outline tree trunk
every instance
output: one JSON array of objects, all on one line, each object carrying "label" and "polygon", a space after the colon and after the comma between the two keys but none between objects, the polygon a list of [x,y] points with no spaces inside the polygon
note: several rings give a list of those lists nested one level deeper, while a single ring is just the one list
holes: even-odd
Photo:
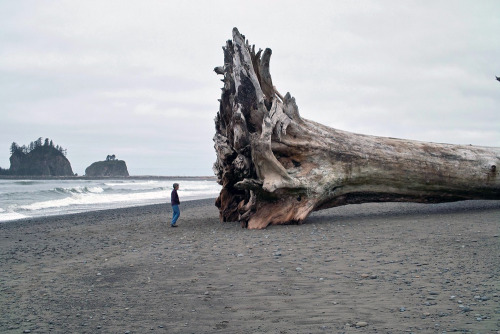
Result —
[{"label": "tree trunk", "polygon": [[232,40],[227,41],[224,51],[224,66],[215,68],[216,73],[224,76],[220,108],[215,120],[216,125],[215,146],[218,158],[213,167],[219,182],[223,187],[216,202],[219,209],[221,221],[240,221],[244,227],[259,229],[272,224],[301,223],[312,211],[354,203],[393,201],[431,203],[473,199],[500,199],[500,180],[497,168],[500,162],[500,148],[494,148],[431,143],[355,134],[335,129],[301,118],[294,98],[288,92],[283,98],[273,85],[269,69],[271,49],[255,51],[255,46],[250,46],[243,36],[234,27]]}]

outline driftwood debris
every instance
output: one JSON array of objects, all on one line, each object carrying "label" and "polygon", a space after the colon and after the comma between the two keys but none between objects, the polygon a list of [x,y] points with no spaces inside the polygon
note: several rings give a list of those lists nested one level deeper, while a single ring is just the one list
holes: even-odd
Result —
[{"label": "driftwood debris", "polygon": [[341,205],[369,202],[395,201],[429,203],[474,199],[500,199],[500,180],[498,168],[500,161],[500,148],[440,144],[355,134],[335,129],[301,118],[294,98],[288,93],[282,96],[273,85],[270,70],[271,49],[256,51],[234,27],[233,39],[227,41],[224,51],[224,66],[217,67],[213,70],[224,77],[219,111],[215,119],[216,131],[214,139],[217,159],[213,167],[219,182],[223,187],[216,202],[220,212],[220,221],[238,221],[245,227],[256,229],[266,228],[270,224],[300,223],[313,211]]}]

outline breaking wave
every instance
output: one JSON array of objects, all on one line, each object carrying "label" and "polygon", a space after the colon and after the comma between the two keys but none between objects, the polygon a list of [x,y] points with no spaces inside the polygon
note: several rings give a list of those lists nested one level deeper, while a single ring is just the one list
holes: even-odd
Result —
[{"label": "breaking wave", "polygon": [[[150,204],[166,203],[170,202],[170,194],[174,180],[133,180],[42,180],[30,181],[0,180],[0,221],[7,221],[25,218],[73,213]],[[214,180],[183,180],[176,182],[181,184],[179,195],[182,201],[217,197],[221,187]]]}]

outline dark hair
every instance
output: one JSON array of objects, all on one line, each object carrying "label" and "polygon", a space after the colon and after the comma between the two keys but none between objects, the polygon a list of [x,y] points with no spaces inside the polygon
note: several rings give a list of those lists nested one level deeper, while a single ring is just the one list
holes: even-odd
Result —
[{"label": "dark hair", "polygon": [[174,189],[180,185],[178,183],[174,183],[173,186]]}]

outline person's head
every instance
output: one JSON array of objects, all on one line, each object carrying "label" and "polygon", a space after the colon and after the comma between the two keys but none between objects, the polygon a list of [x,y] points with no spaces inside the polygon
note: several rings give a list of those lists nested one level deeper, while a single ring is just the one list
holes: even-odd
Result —
[{"label": "person's head", "polygon": [[174,183],[173,186],[173,187],[175,190],[179,189],[179,184],[178,183]]}]

